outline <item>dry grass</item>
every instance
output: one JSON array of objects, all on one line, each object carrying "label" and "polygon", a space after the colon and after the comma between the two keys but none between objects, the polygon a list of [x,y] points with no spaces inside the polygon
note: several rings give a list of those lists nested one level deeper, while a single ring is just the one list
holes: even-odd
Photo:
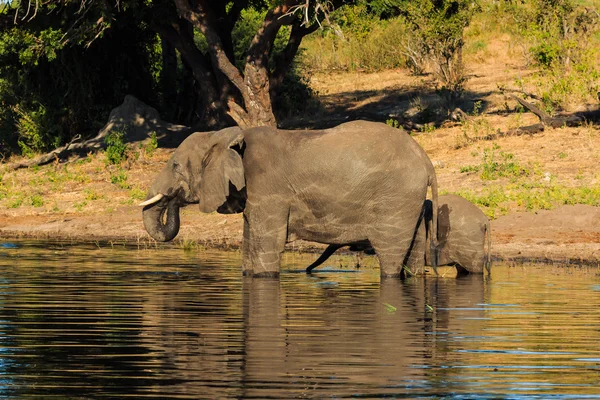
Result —
[{"label": "dry grass", "polygon": [[[436,166],[440,188],[444,192],[454,192],[475,196],[497,196],[507,194],[510,198],[493,207],[483,206],[491,217],[528,209],[549,208],[563,204],[580,203],[597,205],[600,199],[584,195],[587,190],[600,191],[599,175],[597,165],[600,154],[600,132],[597,127],[590,124],[575,128],[548,129],[542,133],[531,136],[511,136],[499,137],[491,141],[484,138],[521,126],[537,123],[538,119],[533,114],[518,112],[517,103],[503,94],[502,90],[535,92],[535,88],[523,85],[524,78],[533,75],[536,71],[526,68],[526,59],[519,57],[520,49],[511,43],[508,36],[502,36],[489,41],[483,49],[466,54],[465,61],[470,73],[462,106],[467,111],[472,110],[475,103],[480,101],[481,111],[464,123],[446,124],[432,132],[417,135],[416,139],[424,148]],[[313,88],[320,94],[325,109],[334,112],[362,114],[368,109],[367,118],[374,116],[385,122],[386,116],[401,115],[418,103],[427,107],[443,107],[443,103],[436,95],[432,80],[428,77],[412,77],[404,70],[390,70],[370,74],[356,73],[316,74],[312,81]],[[517,163],[530,171],[526,177],[502,177],[492,180],[482,180],[479,174],[460,172],[483,163],[483,153],[497,147],[497,153],[510,154]],[[546,195],[551,195],[553,204],[546,204]],[[588,109],[599,105],[586,105]]]}]

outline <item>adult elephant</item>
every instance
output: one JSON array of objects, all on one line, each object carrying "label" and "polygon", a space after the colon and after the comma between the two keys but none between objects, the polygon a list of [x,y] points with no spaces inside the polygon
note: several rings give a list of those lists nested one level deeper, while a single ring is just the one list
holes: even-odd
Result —
[{"label": "adult elephant", "polygon": [[[490,273],[491,263],[491,232],[489,220],[479,208],[467,200],[457,195],[450,194],[439,196],[439,203],[437,231],[438,246],[437,251],[437,266],[455,266],[459,275],[470,273],[482,274],[485,268]],[[425,245],[430,235],[433,216],[433,207],[431,201],[427,200],[425,204],[425,222],[419,225],[418,232],[407,267],[412,270],[417,270],[425,265],[432,265],[430,254]],[[316,261],[306,268],[306,272],[311,273],[313,269],[325,262],[335,251],[343,246],[337,245],[330,245]],[[368,241],[362,241],[350,245],[350,251],[363,251],[368,254],[373,254],[374,250]]]},{"label": "adult elephant", "polygon": [[[178,147],[164,169],[156,178],[144,203],[143,218],[146,230],[155,240],[166,241],[175,238],[179,229],[179,207],[197,202],[202,212],[244,212],[243,271],[245,275],[274,276],[279,275],[280,259],[286,240],[300,239],[338,245],[368,240],[378,253],[382,276],[400,276],[413,242],[429,186],[432,190],[432,202],[437,205],[437,182],[431,161],[414,139],[405,133],[381,123],[353,121],[325,130],[282,130],[266,127],[248,129],[230,128],[215,132],[194,133]],[[433,237],[430,245],[434,250],[437,243]]]}]

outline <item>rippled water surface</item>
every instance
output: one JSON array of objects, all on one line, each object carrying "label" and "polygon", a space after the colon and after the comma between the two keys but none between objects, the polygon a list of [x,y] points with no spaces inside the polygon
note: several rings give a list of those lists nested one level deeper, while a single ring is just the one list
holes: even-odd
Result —
[{"label": "rippled water surface", "polygon": [[495,264],[491,278],[413,278],[405,281],[387,280],[380,284],[377,268],[339,270],[340,258],[332,260],[322,272],[308,276],[301,272],[316,256],[287,255],[280,280],[242,278],[239,253],[213,252],[185,252],[180,249],[147,250],[24,242],[16,242],[16,246],[0,245],[0,397],[53,398],[123,398],[127,397],[211,399],[222,398],[414,398],[451,396],[461,398],[600,398],[600,278],[598,269],[548,266],[508,267]]}]

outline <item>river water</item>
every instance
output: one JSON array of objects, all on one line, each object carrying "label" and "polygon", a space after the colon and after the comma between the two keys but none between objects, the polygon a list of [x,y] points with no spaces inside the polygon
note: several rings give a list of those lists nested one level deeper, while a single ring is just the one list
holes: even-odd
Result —
[{"label": "river water", "polygon": [[377,268],[367,265],[357,270],[347,257],[332,258],[319,273],[308,276],[301,272],[316,256],[287,254],[280,280],[242,278],[240,253],[171,249],[142,249],[103,245],[75,245],[29,242],[0,245],[0,398],[153,398],[162,399],[273,398],[491,398],[600,398],[600,271],[596,268],[563,267],[540,265],[510,267],[494,264],[492,277],[416,278],[380,282]]}]

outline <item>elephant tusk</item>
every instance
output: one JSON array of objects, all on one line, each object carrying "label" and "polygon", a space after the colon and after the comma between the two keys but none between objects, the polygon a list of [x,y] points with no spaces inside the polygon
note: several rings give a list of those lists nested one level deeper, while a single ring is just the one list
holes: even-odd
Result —
[{"label": "elephant tusk", "polygon": [[147,200],[139,204],[139,206],[145,206],[153,204],[161,200],[164,196],[165,195],[158,193],[160,194],[158,194],[150,199]]}]

